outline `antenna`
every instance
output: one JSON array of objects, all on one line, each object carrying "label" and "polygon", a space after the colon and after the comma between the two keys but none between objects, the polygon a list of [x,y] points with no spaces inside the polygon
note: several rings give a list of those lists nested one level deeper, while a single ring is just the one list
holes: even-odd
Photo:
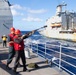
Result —
[{"label": "antenna", "polygon": [[62,3],[62,4],[66,4],[63,0]]}]

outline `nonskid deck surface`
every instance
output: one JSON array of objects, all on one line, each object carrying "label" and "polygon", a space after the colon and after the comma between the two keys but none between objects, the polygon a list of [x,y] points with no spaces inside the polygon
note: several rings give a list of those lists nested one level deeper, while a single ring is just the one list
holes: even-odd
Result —
[{"label": "nonskid deck surface", "polygon": [[[26,67],[31,71],[29,72],[25,72],[21,71],[23,70],[23,67],[18,67],[17,71],[20,73],[16,75],[70,75],[66,73],[67,72],[57,70],[57,67],[55,66],[50,67],[49,65],[44,62],[46,60],[41,60],[43,59],[39,57],[35,54],[31,52],[30,51],[31,58],[30,59],[26,59],[27,65],[30,63],[35,63],[40,67],[37,69],[30,68]],[[8,48],[4,48],[3,49],[2,44],[0,44],[0,75],[14,75],[13,71],[11,70],[6,69],[6,63],[8,56]],[[11,68],[13,68],[14,62],[14,58],[12,62],[10,65]],[[22,65],[21,59],[20,62]]]}]

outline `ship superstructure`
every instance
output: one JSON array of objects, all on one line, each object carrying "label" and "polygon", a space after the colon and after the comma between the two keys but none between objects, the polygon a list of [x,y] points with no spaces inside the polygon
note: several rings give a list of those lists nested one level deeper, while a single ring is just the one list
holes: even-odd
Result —
[{"label": "ship superstructure", "polygon": [[56,13],[55,16],[54,16],[50,18],[46,21],[45,25],[47,25],[47,28],[44,29],[39,31],[40,33],[41,34],[47,37],[61,39],[69,40],[76,41],[76,13],[74,12],[70,12],[66,10],[64,11],[62,11],[62,7],[67,5],[65,4],[60,4],[62,5],[58,5],[56,9]]},{"label": "ship superstructure", "polygon": [[9,1],[7,0],[0,0],[0,42],[1,40],[1,36],[3,35],[7,35],[9,32],[10,27],[14,26],[13,25],[13,18],[10,7],[11,5]]}]

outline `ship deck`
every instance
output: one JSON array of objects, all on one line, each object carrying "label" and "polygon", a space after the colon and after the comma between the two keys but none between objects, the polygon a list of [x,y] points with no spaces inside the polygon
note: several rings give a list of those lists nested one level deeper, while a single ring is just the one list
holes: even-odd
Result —
[{"label": "ship deck", "polygon": [[[62,70],[60,71],[54,64],[51,68],[48,64],[45,63],[45,59],[44,61],[41,57],[39,57],[35,54],[31,52],[30,51],[31,58],[30,59],[26,59],[27,64],[32,63],[37,63],[39,67],[38,69],[29,68],[27,67],[30,71],[31,72],[23,72],[22,70],[23,68],[22,67],[18,67],[17,71],[20,73],[16,75],[69,75],[69,74]],[[14,75],[12,70],[10,70],[6,69],[6,63],[8,56],[8,48],[4,48],[3,49],[2,44],[0,44],[0,75]],[[10,65],[11,69],[13,67],[14,63],[14,58],[12,62]],[[22,65],[21,61],[20,59],[20,62]]]}]

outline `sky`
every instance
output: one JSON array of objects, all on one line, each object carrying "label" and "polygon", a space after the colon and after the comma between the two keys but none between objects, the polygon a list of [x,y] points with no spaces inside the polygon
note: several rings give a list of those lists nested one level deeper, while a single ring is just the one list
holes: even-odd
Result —
[{"label": "sky", "polygon": [[64,3],[68,4],[67,5],[67,6],[63,8],[63,12],[65,9],[67,10],[76,12],[76,0],[10,0],[8,1],[12,4],[11,9],[11,10],[13,17],[13,27],[16,27],[14,28],[19,29],[23,31],[29,31],[34,30],[41,27],[45,26],[45,23],[47,19],[55,15],[56,11],[57,4],[58,5]]}]

